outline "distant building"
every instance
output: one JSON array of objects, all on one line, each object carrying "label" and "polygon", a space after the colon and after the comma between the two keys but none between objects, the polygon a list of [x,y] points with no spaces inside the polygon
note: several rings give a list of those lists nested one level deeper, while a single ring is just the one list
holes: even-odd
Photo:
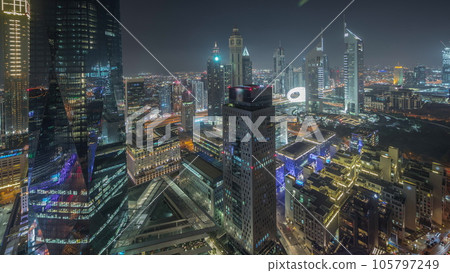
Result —
[{"label": "distant building", "polygon": [[324,98],[325,80],[325,67],[326,63],[325,59],[323,37],[322,37],[317,45],[313,49],[309,51],[305,58],[304,68],[304,72],[306,93],[306,111],[318,113],[322,112],[323,108],[323,103],[322,99]]},{"label": "distant building", "polygon": [[[229,93],[229,104],[223,107],[224,141],[223,170],[224,176],[224,206],[225,229],[230,236],[236,241],[240,248],[251,254],[257,254],[265,251],[277,241],[276,228],[276,182],[274,178],[276,174],[275,153],[275,125],[271,123],[269,117],[275,115],[275,109],[272,105],[272,89],[258,86],[245,86],[243,87],[231,87]],[[244,121],[245,118],[255,122],[260,118],[264,119],[259,127],[260,137],[252,133]],[[236,121],[235,129],[229,126]],[[232,138],[234,131],[236,139]]]},{"label": "distant building", "polygon": [[182,98],[184,90],[184,88],[181,82],[177,81],[171,85],[171,110],[173,114],[181,114],[182,102],[183,101]]},{"label": "distant building", "polygon": [[426,76],[427,78],[426,72],[427,70],[425,66],[418,66],[414,68],[414,82],[416,86],[425,86],[426,82]]},{"label": "distant building", "polygon": [[195,105],[196,111],[200,111],[209,109],[208,108],[208,97],[207,90],[204,85],[204,81],[199,81],[196,80],[192,81],[192,91],[195,96]]},{"label": "distant building", "polygon": [[253,68],[248,49],[245,47],[242,55],[243,73],[243,84],[245,85],[249,85],[253,84],[253,74],[252,70]]},{"label": "distant building", "polygon": [[274,65],[273,69],[274,75],[274,92],[275,94],[279,94],[286,95],[287,92],[285,83],[286,79],[286,73],[284,72],[282,73],[286,66],[285,59],[285,53],[284,49],[281,45],[281,41],[279,47],[276,48],[273,57],[273,61]]},{"label": "distant building", "polygon": [[450,48],[448,47],[446,47],[442,52],[443,63],[442,70],[442,84],[445,85],[450,85]]},{"label": "distant building", "polygon": [[161,114],[171,114],[172,112],[172,98],[171,91],[172,87],[169,85],[168,85],[161,87],[159,90],[160,103],[159,107],[161,111]]},{"label": "distant building", "polygon": [[207,66],[208,106],[208,116],[222,116],[222,107],[225,102],[225,90],[224,67],[222,64],[222,59],[220,54],[220,50],[216,42],[212,52],[208,60]]},{"label": "distant building", "polygon": [[364,51],[363,40],[348,29],[345,22],[344,31],[345,29],[344,38],[346,48],[344,56],[344,73],[345,95],[345,112],[354,115],[359,115],[363,102],[364,102],[362,98],[364,94]]},{"label": "distant building", "polygon": [[396,86],[402,86],[404,82],[404,68],[401,66],[395,66],[394,69],[394,77],[393,84]]},{"label": "distant building", "polygon": [[181,116],[181,123],[183,128],[186,133],[191,133],[192,135],[193,130],[193,126],[195,113],[196,109],[195,108],[195,101],[191,100],[192,101],[186,101],[182,103]]},{"label": "distant building", "polygon": [[127,116],[129,116],[140,109],[145,106],[143,103],[145,95],[145,91],[144,80],[143,78],[139,78],[137,79],[129,79],[125,81],[125,104]]},{"label": "distant building", "polygon": [[231,86],[240,86],[244,84],[243,59],[243,39],[237,27],[233,27],[233,32],[229,39],[230,60],[231,68]]}]

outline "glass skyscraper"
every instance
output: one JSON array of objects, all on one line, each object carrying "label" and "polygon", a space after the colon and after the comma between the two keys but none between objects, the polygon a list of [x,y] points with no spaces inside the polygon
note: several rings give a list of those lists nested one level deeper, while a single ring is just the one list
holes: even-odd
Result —
[{"label": "glass skyscraper", "polygon": [[345,112],[354,115],[359,115],[363,101],[362,97],[364,92],[364,54],[363,40],[348,29],[346,23],[344,25],[344,38],[346,49],[344,56],[344,73],[345,95]]},{"label": "glass skyscraper", "polygon": [[207,65],[207,75],[208,97],[208,116],[222,116],[222,106],[225,102],[225,89],[224,68],[218,45],[216,42],[212,52],[209,58]]},{"label": "glass skyscraper", "polygon": [[310,50],[305,58],[304,69],[305,80],[306,96],[306,112],[312,112],[317,113],[322,112],[323,108],[323,104],[322,100],[324,96],[323,92],[325,88],[325,70],[326,60],[324,52],[324,45],[323,38],[322,36],[319,42],[312,50]]},{"label": "glass skyscraper", "polygon": [[[35,157],[29,173],[29,195],[30,209],[29,254],[87,254],[106,253],[105,249],[125,225],[127,218],[126,169],[122,70],[120,25],[94,0],[34,0],[31,7],[32,18],[31,25],[31,84],[47,86],[49,95],[44,107],[36,148],[31,154]],[[101,1],[118,19],[120,9],[118,0]]]}]

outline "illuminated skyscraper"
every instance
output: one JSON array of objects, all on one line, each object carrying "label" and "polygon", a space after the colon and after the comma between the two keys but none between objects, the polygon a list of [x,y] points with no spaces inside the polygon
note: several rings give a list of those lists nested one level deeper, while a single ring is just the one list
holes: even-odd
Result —
[{"label": "illuminated skyscraper", "polygon": [[304,67],[304,71],[306,92],[306,111],[311,112],[321,112],[323,107],[322,102],[323,96],[323,92],[325,88],[325,83],[324,79],[325,73],[325,66],[326,62],[325,59],[323,37],[322,37],[317,45],[311,50],[310,50],[305,59]]},{"label": "illuminated skyscraper", "polygon": [[446,47],[442,52],[443,60],[442,77],[442,81],[443,85],[450,85],[450,47]]},{"label": "illuminated skyscraper", "polygon": [[282,72],[285,67],[285,54],[284,49],[281,45],[281,41],[279,46],[275,51],[273,56],[274,64],[274,77],[278,77],[275,80],[274,85],[274,89],[275,87],[274,93],[279,94],[286,94],[285,85],[286,77],[286,73]]},{"label": "illuminated skyscraper", "polygon": [[207,91],[204,86],[204,82],[202,81],[195,80],[193,81],[192,82],[192,91],[194,94],[197,100],[195,102],[196,110],[203,110],[207,109],[208,105],[208,100]]},{"label": "illuminated skyscraper", "polygon": [[232,78],[231,76],[231,86],[240,86],[244,84],[243,79],[244,81],[243,66],[243,39],[239,32],[239,30],[237,27],[233,27],[233,32],[229,39],[230,58]]},{"label": "illuminated skyscraper", "polygon": [[125,99],[126,115],[129,116],[140,109],[146,105],[142,105],[144,100],[145,94],[144,79],[142,78],[138,78],[140,79],[132,79],[126,80],[125,85]]},{"label": "illuminated skyscraper", "polygon": [[401,66],[396,66],[394,69],[394,79],[393,84],[397,86],[402,86],[404,82],[404,68]]},{"label": "illuminated skyscraper", "polygon": [[0,128],[0,134],[13,135],[25,134],[28,129],[28,95],[26,91],[28,87],[29,67],[30,33],[29,29],[30,25],[30,6],[28,0],[1,0],[0,21],[0,92],[3,91],[4,107],[2,114],[0,124],[3,128]]},{"label": "illuminated skyscraper", "polygon": [[[120,26],[96,1],[58,0],[35,0],[31,8],[37,10],[31,25],[32,35],[42,34],[38,40],[32,40],[31,53],[32,64],[31,69],[34,81],[48,85],[49,95],[45,105],[37,147],[32,153],[35,157],[34,164],[29,174],[29,201],[30,205],[29,220],[29,254],[93,254],[103,252],[112,240],[123,228],[127,220],[126,164],[124,139],[123,88]],[[112,13],[119,18],[120,9],[118,0],[101,1]],[[45,56],[49,62],[38,65],[39,56]]]},{"label": "illuminated skyscraper", "polygon": [[[223,160],[224,190],[224,226],[230,236],[238,243],[240,248],[251,254],[263,253],[276,239],[276,203],[275,158],[275,125],[270,122],[270,117],[275,115],[275,109],[272,105],[272,89],[258,86],[230,87],[229,96],[229,104],[223,107],[224,151]],[[259,136],[249,130],[248,121],[258,124]],[[256,98],[264,90],[262,95]]]},{"label": "illuminated skyscraper", "polygon": [[182,126],[185,132],[192,134],[193,129],[193,125],[196,108],[195,107],[195,101],[193,100],[189,100],[187,101],[183,101],[182,105],[181,116],[181,120]]},{"label": "illuminated skyscraper", "polygon": [[222,59],[220,54],[220,50],[216,42],[212,52],[208,60],[207,67],[208,98],[208,116],[222,116],[222,107],[225,102],[225,96],[224,67],[222,64]]},{"label": "illuminated skyscraper", "polygon": [[363,104],[364,84],[364,53],[363,40],[348,29],[346,22],[344,25],[344,39],[346,48],[344,56],[344,73],[345,95],[345,112],[354,115],[359,115],[362,102]]},{"label": "illuminated skyscraper", "polygon": [[183,86],[180,81],[177,81],[173,83],[171,87],[171,107],[172,113],[176,114],[180,114],[181,113],[182,103],[182,99],[184,87]]},{"label": "illuminated skyscraper", "polygon": [[245,47],[242,55],[243,71],[243,84],[246,85],[250,85],[253,83],[252,66],[252,62],[250,58],[249,52],[247,48],[248,47]]}]

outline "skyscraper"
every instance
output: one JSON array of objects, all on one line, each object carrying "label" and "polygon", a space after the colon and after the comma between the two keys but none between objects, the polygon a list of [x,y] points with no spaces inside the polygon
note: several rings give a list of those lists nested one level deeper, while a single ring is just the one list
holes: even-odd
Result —
[{"label": "skyscraper", "polygon": [[426,67],[424,66],[418,66],[414,68],[414,84],[417,86],[422,86],[426,84]]},{"label": "skyscraper", "polygon": [[207,94],[203,81],[196,80],[192,80],[192,91],[194,94],[197,100],[195,102],[195,106],[197,110],[203,110],[207,109],[208,103],[208,98]]},{"label": "skyscraper", "polygon": [[321,112],[323,107],[322,102],[323,97],[323,93],[325,86],[324,75],[325,77],[325,59],[323,37],[322,37],[317,45],[313,49],[309,51],[305,59],[304,68],[305,83],[306,93],[306,111],[311,112]]},{"label": "skyscraper", "polygon": [[126,115],[129,116],[140,109],[140,108],[144,107],[143,103],[145,95],[144,79],[143,78],[139,78],[137,79],[129,79],[125,81],[125,99]]},{"label": "skyscraper", "polygon": [[181,114],[181,123],[183,128],[185,132],[192,134],[193,130],[193,125],[196,108],[195,107],[195,101],[191,99],[192,100],[183,101],[182,105]]},{"label": "skyscraper", "polygon": [[404,68],[401,66],[395,66],[394,69],[394,79],[393,84],[397,86],[402,86],[404,82]]},{"label": "skyscraper", "polygon": [[[32,34],[40,33],[44,36],[35,41],[31,40],[31,59],[38,63],[39,56],[46,56],[50,62],[30,66],[35,81],[48,84],[49,94],[44,110],[34,161],[34,165],[29,174],[30,229],[29,234],[29,253],[34,254],[65,254],[98,253],[103,252],[125,225],[127,219],[126,164],[124,138],[123,88],[120,26],[96,1],[36,0],[31,8],[37,10],[31,25]],[[120,8],[118,0],[101,1],[119,19]],[[43,42],[45,36],[48,43]]]},{"label": "skyscraper", "polygon": [[246,85],[251,85],[253,82],[252,68],[253,68],[248,49],[245,47],[242,55],[243,73],[243,84]]},{"label": "skyscraper", "polygon": [[181,113],[182,103],[183,100],[182,99],[184,88],[180,81],[176,81],[172,84],[171,89],[171,107],[172,113],[176,114],[180,114]]},{"label": "skyscraper", "polygon": [[237,27],[233,27],[233,32],[229,39],[230,59],[232,77],[231,78],[231,86],[240,86],[244,84],[243,63],[242,57],[243,53],[243,39],[239,32],[239,30]]},{"label": "skyscraper", "polygon": [[346,23],[344,23],[344,38],[346,50],[344,56],[344,73],[345,95],[345,112],[354,115],[359,115],[362,102],[363,104],[364,84],[364,53],[363,40],[348,29]]},{"label": "skyscraper", "polygon": [[442,52],[443,59],[442,76],[442,81],[443,85],[450,85],[450,47],[446,47]]},{"label": "skyscraper", "polygon": [[220,50],[216,42],[212,52],[208,60],[207,67],[208,96],[208,116],[222,116],[222,107],[225,102],[225,97],[224,74],[224,67],[222,64],[222,59],[220,54]]},{"label": "skyscraper", "polygon": [[29,72],[30,26],[30,6],[28,0],[5,0],[1,1],[0,22],[0,93],[3,92],[4,106],[2,113],[0,124],[4,128],[0,128],[0,134],[13,135],[18,135],[25,134],[28,129],[28,96],[27,92]]},{"label": "skyscraper", "polygon": [[279,46],[275,51],[273,57],[274,64],[274,68],[273,68],[275,80],[274,85],[275,88],[274,93],[279,94],[286,94],[286,90],[285,86],[286,76],[285,78],[286,73],[282,72],[285,67],[285,53],[284,49],[281,45],[281,41]]},{"label": "skyscraper", "polygon": [[[275,115],[275,109],[272,105],[272,89],[258,86],[230,87],[229,94],[229,104],[224,106],[223,110],[224,146],[223,164],[224,186],[224,202],[225,228],[230,236],[236,240],[240,247],[250,254],[257,254],[263,251],[276,240],[276,196],[275,165],[275,125],[270,122],[270,117]],[[260,134],[249,131],[248,123],[259,124],[258,129]],[[260,92],[264,93],[255,100]]]}]

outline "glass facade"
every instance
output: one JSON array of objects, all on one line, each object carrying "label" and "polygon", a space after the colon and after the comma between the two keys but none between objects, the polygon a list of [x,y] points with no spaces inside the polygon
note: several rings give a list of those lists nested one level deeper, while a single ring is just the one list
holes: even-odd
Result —
[{"label": "glass facade", "polygon": [[[119,24],[95,1],[78,1],[56,0],[54,1],[34,1],[32,8],[37,10],[31,26],[31,34],[47,37],[32,42],[31,59],[32,82],[46,85],[48,82],[49,96],[45,104],[34,156],[34,166],[29,173],[30,215],[29,250],[30,254],[94,254],[103,252],[125,224],[127,219],[126,168],[122,71],[121,56],[121,38]],[[119,18],[119,1],[102,1],[115,16]],[[39,55],[43,55],[44,63],[38,63]],[[42,69],[47,69],[45,74]]]},{"label": "glass facade", "polygon": [[344,56],[344,72],[345,94],[345,111],[350,114],[359,115],[363,101],[362,97],[364,92],[364,70],[363,72],[364,64],[364,51],[362,39],[353,33],[345,26],[345,32],[344,37],[346,48]]}]

